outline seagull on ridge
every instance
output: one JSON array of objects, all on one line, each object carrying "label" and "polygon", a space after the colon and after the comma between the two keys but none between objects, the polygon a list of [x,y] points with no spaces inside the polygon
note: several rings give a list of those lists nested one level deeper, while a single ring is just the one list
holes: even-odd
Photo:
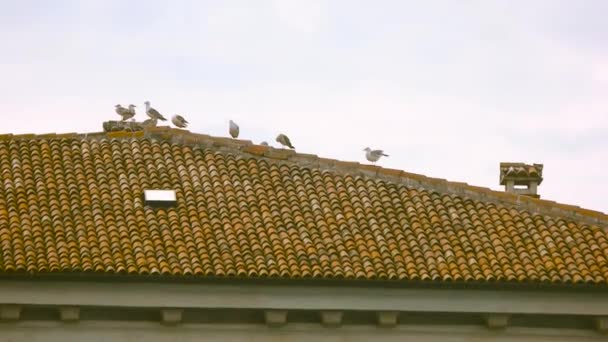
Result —
[{"label": "seagull on ridge", "polygon": [[186,128],[188,124],[188,122],[185,118],[177,114],[173,116],[171,120],[174,125],[180,128]]},{"label": "seagull on ridge", "polygon": [[286,146],[292,149],[296,149],[295,148],[291,143],[289,138],[284,134],[280,134],[276,137],[276,141],[280,143],[281,145]]},{"label": "seagull on ridge", "polygon": [[234,122],[231,120],[229,120],[229,133],[232,137],[233,138],[237,138],[239,134],[240,130],[239,126]]},{"label": "seagull on ridge", "polygon": [[130,104],[127,110],[129,114],[129,116],[124,119],[129,119],[134,117],[136,115],[135,108],[136,106],[132,104]]},{"label": "seagull on ridge", "polygon": [[125,108],[119,104],[117,104],[116,106],[115,104],[115,109],[116,113],[122,117],[122,120],[120,121],[125,121],[130,118],[132,117],[129,111],[129,109]]},{"label": "seagull on ridge", "polygon": [[378,161],[382,156],[384,156],[388,157],[389,156],[382,151],[384,150],[372,150],[368,147],[366,147],[363,151],[367,152],[366,153],[366,159],[371,162],[374,163]]},{"label": "seagull on ridge", "polygon": [[166,121],[166,118],[156,110],[154,108],[150,107],[150,103],[151,102],[147,101],[143,103],[146,105],[146,113],[149,117],[153,119],[157,119],[162,121]]}]

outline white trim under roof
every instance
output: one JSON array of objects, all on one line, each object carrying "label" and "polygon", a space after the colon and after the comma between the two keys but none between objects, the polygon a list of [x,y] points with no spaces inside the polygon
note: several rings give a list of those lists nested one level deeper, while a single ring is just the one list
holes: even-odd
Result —
[{"label": "white trim under roof", "polygon": [[18,281],[6,280],[0,283],[0,304],[75,306],[148,307],[161,308],[229,308],[252,309],[318,310],[410,311],[419,312],[537,314],[608,316],[608,293],[602,292],[543,291],[509,291],[437,289],[346,288],[340,287],[304,286],[232,285],[137,283],[110,283],[51,281]]}]

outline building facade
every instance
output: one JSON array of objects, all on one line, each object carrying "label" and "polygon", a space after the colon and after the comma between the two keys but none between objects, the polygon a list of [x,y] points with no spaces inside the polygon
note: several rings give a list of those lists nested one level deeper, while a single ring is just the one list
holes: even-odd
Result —
[{"label": "building facade", "polygon": [[371,165],[332,160],[232,139],[214,137],[156,126],[140,131],[84,134],[0,136],[0,341],[170,341],[367,341],[371,340],[454,341],[605,341],[608,328],[608,218],[605,214],[538,198],[538,186],[542,181],[542,165],[501,164],[501,182],[508,191],[502,192]]}]

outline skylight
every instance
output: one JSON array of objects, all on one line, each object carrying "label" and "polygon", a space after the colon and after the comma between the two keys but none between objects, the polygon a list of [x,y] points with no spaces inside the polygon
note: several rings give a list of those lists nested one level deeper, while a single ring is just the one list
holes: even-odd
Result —
[{"label": "skylight", "polygon": [[145,205],[157,207],[165,207],[172,206],[176,204],[176,194],[174,190],[169,190],[149,189],[144,191],[144,201]]}]

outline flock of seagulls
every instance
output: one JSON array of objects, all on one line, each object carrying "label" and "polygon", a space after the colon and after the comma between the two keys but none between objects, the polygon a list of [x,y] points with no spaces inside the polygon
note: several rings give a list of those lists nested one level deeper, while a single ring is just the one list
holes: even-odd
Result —
[{"label": "flock of seagulls", "polygon": [[[144,101],[146,113],[149,118],[141,123],[145,127],[156,127],[158,121],[168,121],[160,112],[153,108],[151,106],[149,101]],[[136,114],[135,110],[136,106],[132,104],[128,105],[126,108],[119,104],[114,107],[116,112],[122,119],[121,121],[133,120]],[[367,146],[363,151],[365,151],[365,155],[367,160],[375,164],[381,157],[388,157],[383,150],[373,150]],[[171,117],[171,121],[177,128],[186,128],[189,123],[183,116],[177,114]],[[283,146],[291,149],[295,149],[290,140],[286,135],[281,133],[274,139]],[[240,128],[233,120],[229,120],[229,133],[232,138],[238,138],[240,132]],[[259,145],[269,146],[268,142],[264,141]]]},{"label": "flock of seagulls", "polygon": [[[143,121],[142,125],[145,127],[155,127],[158,123],[158,121],[168,121],[160,112],[153,108],[151,106],[149,101],[144,102],[146,110],[146,114],[150,118]],[[122,121],[126,121],[130,119],[134,120],[133,119],[136,113],[135,111],[136,105],[130,104],[127,109],[118,103],[115,107],[116,113],[122,117]],[[188,122],[183,116],[175,114],[171,119],[171,121],[176,127],[183,128],[187,128]]]}]

